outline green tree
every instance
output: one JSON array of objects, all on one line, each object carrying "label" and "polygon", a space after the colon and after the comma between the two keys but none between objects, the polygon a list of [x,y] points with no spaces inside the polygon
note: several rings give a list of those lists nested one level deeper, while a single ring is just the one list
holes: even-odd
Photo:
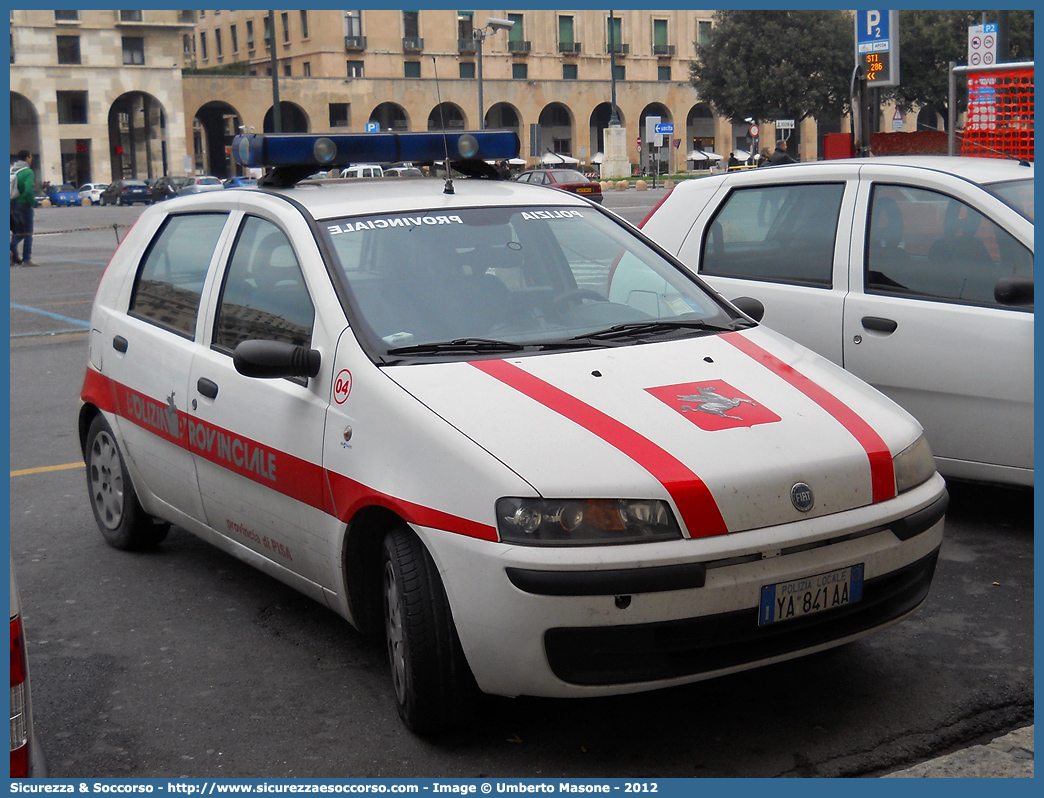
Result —
[{"label": "green tree", "polygon": [[[905,112],[917,107],[932,107],[946,119],[949,108],[949,62],[966,65],[968,53],[968,27],[983,23],[983,12],[964,10],[909,10],[899,12],[900,85],[885,91],[883,96],[894,100]],[[1033,11],[1009,11],[1009,61],[1033,61]],[[964,78],[958,81],[957,112],[963,112],[968,104]],[[997,21],[997,12],[987,12],[985,21]]]},{"label": "green tree", "polygon": [[697,47],[697,57],[690,65],[690,81],[702,99],[709,102],[719,114],[738,121],[750,116],[764,122],[788,117],[799,121],[808,117],[837,117],[847,111],[854,63],[854,26],[850,12],[827,10],[805,11],[717,11],[707,44]]}]

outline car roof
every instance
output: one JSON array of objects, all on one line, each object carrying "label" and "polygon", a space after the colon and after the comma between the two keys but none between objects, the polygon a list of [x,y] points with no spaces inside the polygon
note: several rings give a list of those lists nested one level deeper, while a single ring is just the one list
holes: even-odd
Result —
[{"label": "car roof", "polygon": [[457,178],[453,180],[453,194],[445,194],[446,181],[442,179],[410,181],[407,188],[402,182],[376,180],[351,182],[335,179],[302,182],[291,188],[268,189],[275,193],[289,197],[301,204],[318,220],[345,216],[408,212],[423,210],[450,210],[460,208],[494,206],[571,206],[590,208],[590,203],[559,190],[549,195],[548,188],[497,180]]},{"label": "car roof", "polygon": [[834,170],[848,168],[855,170],[865,165],[898,167],[946,172],[979,184],[984,184],[1033,178],[1033,164],[1010,159],[952,156],[874,156],[864,158],[836,159],[768,167],[757,170],[749,170],[704,179],[722,179],[737,180],[746,175],[754,175],[751,179],[759,182],[765,175],[786,173],[798,176],[809,176],[817,170],[830,168]]}]

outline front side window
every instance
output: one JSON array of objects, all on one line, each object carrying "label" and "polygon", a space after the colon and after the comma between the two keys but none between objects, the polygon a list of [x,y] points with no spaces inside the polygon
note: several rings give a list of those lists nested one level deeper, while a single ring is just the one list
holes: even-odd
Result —
[{"label": "front side window", "polygon": [[320,223],[349,291],[348,316],[375,356],[390,362],[400,358],[444,357],[467,359],[469,354],[601,347],[732,329],[733,318],[685,273],[604,213],[586,207],[473,208],[334,219]]},{"label": "front side window", "polygon": [[801,184],[747,188],[733,191],[704,232],[700,272],[711,275],[813,286],[828,287],[832,284],[834,252],[841,203],[845,185],[839,184]]},{"label": "front side window", "polygon": [[997,283],[1002,277],[1033,278],[1033,254],[1001,227],[962,201],[934,191],[899,185],[876,185],[873,191],[868,229],[865,266],[866,292],[988,306],[1001,306],[994,295]]},{"label": "front side window", "polygon": [[137,274],[129,308],[130,314],[191,339],[195,332],[202,288],[219,238],[226,221],[226,214],[180,214],[169,217],[147,250]]},{"label": "front side window", "polygon": [[310,343],[314,321],[314,309],[296,256],[286,234],[271,222],[250,215],[243,224],[225,278],[214,329],[213,348],[230,353],[241,341],[251,339],[275,340],[305,347]]}]

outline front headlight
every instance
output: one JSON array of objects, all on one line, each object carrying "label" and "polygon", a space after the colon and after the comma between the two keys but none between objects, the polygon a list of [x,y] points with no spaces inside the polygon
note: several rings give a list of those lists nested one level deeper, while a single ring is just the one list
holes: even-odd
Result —
[{"label": "front headlight", "polygon": [[932,477],[936,470],[933,456],[926,438],[923,434],[912,444],[893,458],[893,466],[895,477],[897,494],[900,494],[922,484]]},{"label": "front headlight", "polygon": [[525,545],[564,546],[619,544],[659,541],[682,538],[681,531],[668,504],[660,500],[582,499],[557,500],[525,498],[504,498],[497,502],[496,509],[499,532],[503,542]]}]

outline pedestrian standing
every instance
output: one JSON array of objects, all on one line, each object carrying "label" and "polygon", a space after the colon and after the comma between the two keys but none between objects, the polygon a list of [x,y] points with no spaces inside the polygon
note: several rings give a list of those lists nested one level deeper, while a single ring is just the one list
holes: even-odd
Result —
[{"label": "pedestrian standing", "polygon": [[[29,151],[22,149],[17,156],[18,160],[11,166],[12,184],[10,216],[12,236],[10,245],[12,265],[19,264],[26,266],[34,266],[31,257],[35,195],[35,176],[31,167],[33,158]],[[22,242],[22,251],[20,256],[17,245]]]},{"label": "pedestrian standing", "polygon": [[791,157],[787,151],[787,142],[784,140],[779,140],[776,145],[776,149],[770,157],[769,161],[770,165],[791,164],[796,163],[795,159]]}]

